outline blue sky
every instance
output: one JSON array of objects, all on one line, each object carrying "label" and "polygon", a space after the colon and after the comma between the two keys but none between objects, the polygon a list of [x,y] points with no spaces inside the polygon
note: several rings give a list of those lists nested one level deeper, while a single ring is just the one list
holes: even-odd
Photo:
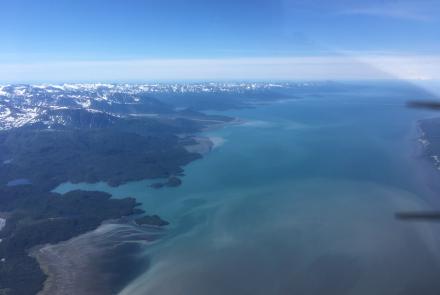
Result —
[{"label": "blue sky", "polygon": [[[399,1],[360,0],[215,0],[105,0],[0,0],[1,13],[0,22],[0,34],[2,38],[0,49],[0,80],[47,80],[62,79],[71,80],[154,79],[156,71],[158,79],[165,79],[194,78],[224,79],[228,78],[295,79],[301,77],[301,71],[313,76],[310,66],[304,70],[304,62],[298,63],[298,57],[316,64],[317,58],[325,60],[324,64],[342,60],[353,63],[353,72],[338,73],[335,78],[343,78],[355,72],[360,77],[386,74],[397,75],[387,69],[396,63],[411,63],[410,72],[421,71],[421,66],[437,62],[440,49],[440,0]],[[424,72],[399,75],[408,78],[415,77],[438,78],[438,73],[431,67]],[[325,67],[321,68],[314,66],[317,78],[330,78],[335,75]],[[227,68],[217,73],[206,68],[215,66]],[[162,65],[157,62],[163,62],[170,70],[157,74]],[[278,65],[284,61],[289,68],[283,69]],[[119,74],[113,76],[108,73],[119,70]],[[192,72],[186,68],[196,64]],[[383,62],[379,66],[370,60]],[[377,74],[373,74],[372,68],[378,69]],[[293,75],[292,68],[298,68]],[[181,67],[173,66],[173,61]],[[84,70],[90,70],[88,74],[84,74]],[[420,58],[422,65],[416,63]],[[270,68],[271,60],[275,66]]]}]

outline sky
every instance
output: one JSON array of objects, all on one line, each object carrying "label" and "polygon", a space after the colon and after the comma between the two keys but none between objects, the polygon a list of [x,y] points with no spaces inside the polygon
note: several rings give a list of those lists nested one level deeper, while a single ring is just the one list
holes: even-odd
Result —
[{"label": "sky", "polygon": [[238,79],[249,80],[350,79],[375,79],[388,78],[417,79],[440,79],[440,0],[434,0],[255,0],[18,0],[0,0],[0,81],[9,82],[42,81],[82,81],[227,80]]}]

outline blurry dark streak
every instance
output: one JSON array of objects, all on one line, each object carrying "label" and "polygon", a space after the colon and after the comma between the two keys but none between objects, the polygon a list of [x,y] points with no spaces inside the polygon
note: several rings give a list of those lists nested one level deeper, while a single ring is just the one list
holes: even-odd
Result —
[{"label": "blurry dark streak", "polygon": [[424,212],[399,212],[395,214],[396,219],[406,221],[418,221],[416,220],[423,221],[440,221],[440,212],[436,211],[426,211]]},{"label": "blurry dark streak", "polygon": [[408,101],[406,105],[410,108],[423,109],[437,110],[440,111],[440,101]]}]

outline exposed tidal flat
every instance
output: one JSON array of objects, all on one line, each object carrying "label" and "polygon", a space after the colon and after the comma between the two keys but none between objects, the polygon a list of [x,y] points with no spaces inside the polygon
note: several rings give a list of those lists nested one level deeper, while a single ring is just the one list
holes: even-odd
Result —
[{"label": "exposed tidal flat", "polygon": [[154,243],[144,245],[138,255],[149,261],[148,266],[121,289],[120,294],[366,294],[438,294],[440,290],[440,224],[433,222],[405,222],[395,218],[396,213],[402,211],[432,210],[440,207],[440,199],[437,194],[438,171],[420,154],[416,121],[434,115],[428,111],[405,109],[405,101],[412,98],[397,92],[382,93],[371,90],[362,93],[328,94],[251,109],[221,112],[226,115],[242,118],[246,123],[208,132],[204,135],[223,139],[224,144],[201,159],[186,165],[182,186],[175,188],[151,189],[149,181],[137,181],[114,187],[104,184],[63,184],[56,189],[59,193],[75,189],[107,191],[115,197],[131,196],[136,198],[148,213],[156,213],[172,223]]},{"label": "exposed tidal flat", "polygon": [[100,294],[114,294],[134,278],[142,271],[147,269],[149,262],[148,257],[139,255],[145,245],[153,244],[162,234],[160,229],[137,227],[130,224],[116,224],[112,222],[107,222],[94,230],[82,235],[73,238],[67,241],[52,245],[45,245],[38,247],[31,251],[31,255],[36,258],[48,278],[45,282],[44,287],[38,294],[43,295],[56,294],[60,295],[81,294],[87,295]]}]

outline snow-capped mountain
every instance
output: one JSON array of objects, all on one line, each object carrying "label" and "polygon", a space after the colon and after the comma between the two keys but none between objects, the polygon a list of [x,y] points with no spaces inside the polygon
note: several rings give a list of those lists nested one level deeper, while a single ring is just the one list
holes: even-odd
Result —
[{"label": "snow-capped mountain", "polygon": [[60,116],[65,116],[70,113],[64,110],[84,110],[95,113],[107,113],[116,116],[123,116],[128,114],[145,113],[151,112],[156,113],[172,112],[173,107],[163,103],[156,99],[149,97],[138,89],[126,86],[119,86],[107,84],[105,86],[100,84],[64,84],[62,85],[16,85],[0,86],[0,129],[8,129],[39,121],[48,122],[49,118],[55,123],[60,123]]},{"label": "snow-capped mountain", "polygon": [[60,122],[60,117],[69,113],[55,110],[72,109],[85,110],[96,113],[100,112],[118,117],[133,115],[145,115],[172,114],[180,104],[165,103],[161,98],[174,95],[180,102],[183,95],[202,95],[206,97],[213,95],[248,94],[294,87],[297,88],[313,86],[313,83],[201,83],[175,84],[108,84],[97,83],[93,84],[69,84],[13,85],[6,85],[0,86],[0,130],[23,126],[29,123],[35,123],[41,121],[47,122],[51,117],[53,122]]}]

